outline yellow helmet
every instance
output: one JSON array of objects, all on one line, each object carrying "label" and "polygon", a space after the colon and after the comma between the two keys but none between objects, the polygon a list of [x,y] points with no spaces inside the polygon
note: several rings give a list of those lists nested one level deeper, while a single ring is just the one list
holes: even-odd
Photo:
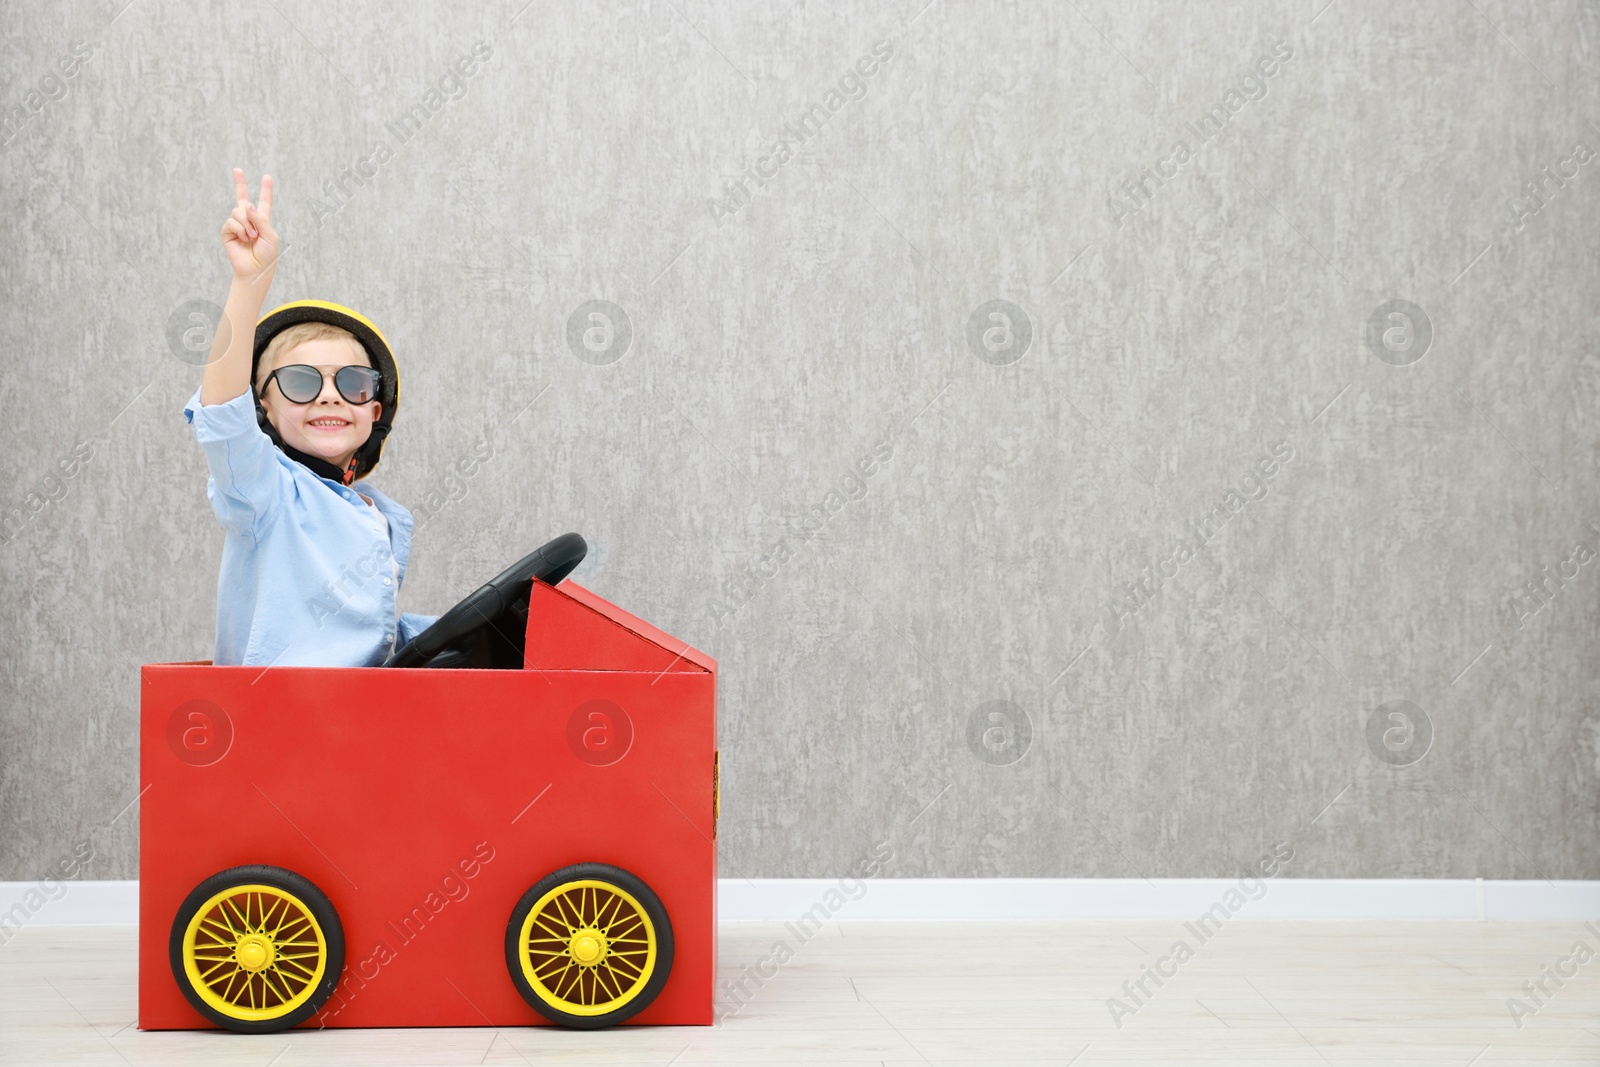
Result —
[{"label": "yellow helmet", "polygon": [[382,408],[380,416],[374,421],[368,439],[357,449],[350,468],[343,471],[320,457],[304,453],[287,444],[267,417],[258,395],[255,400],[258,423],[279,448],[320,475],[346,484],[369,473],[379,462],[383,444],[390,430],[399,405],[399,371],[390,346],[377,327],[354,309],[326,301],[303,300],[282,305],[261,318],[256,329],[250,379],[253,392],[260,359],[273,337],[289,327],[306,322],[317,321],[341,327],[355,336],[380,374],[378,397]]}]

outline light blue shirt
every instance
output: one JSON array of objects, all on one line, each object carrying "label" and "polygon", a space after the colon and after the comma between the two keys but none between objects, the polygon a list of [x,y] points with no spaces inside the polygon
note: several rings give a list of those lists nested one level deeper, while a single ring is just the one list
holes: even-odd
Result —
[{"label": "light blue shirt", "polygon": [[[362,479],[349,486],[320,476],[285,454],[258,425],[252,391],[220,404],[202,406],[199,388],[183,410],[211,468],[206,493],[225,534],[217,594],[215,665],[376,666],[438,617],[398,612],[396,598],[407,568],[413,522],[410,512]],[[381,517],[361,497],[370,497]]]}]

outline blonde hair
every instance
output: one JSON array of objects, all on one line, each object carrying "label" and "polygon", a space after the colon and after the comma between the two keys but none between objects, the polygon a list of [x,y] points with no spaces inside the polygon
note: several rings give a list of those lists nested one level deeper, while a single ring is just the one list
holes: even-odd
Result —
[{"label": "blonde hair", "polygon": [[368,364],[372,365],[371,356],[352,333],[339,326],[324,322],[312,321],[293,325],[275,335],[265,349],[257,365],[256,372],[255,391],[260,394],[263,380],[273,365],[276,356],[304,342],[325,339],[344,339],[350,343],[354,351],[367,359]]}]

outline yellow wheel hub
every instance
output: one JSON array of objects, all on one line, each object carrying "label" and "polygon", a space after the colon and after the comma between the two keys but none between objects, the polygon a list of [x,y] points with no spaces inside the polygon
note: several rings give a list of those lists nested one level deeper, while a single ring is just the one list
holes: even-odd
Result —
[{"label": "yellow wheel hub", "polygon": [[211,897],[199,908],[185,930],[182,951],[185,971],[192,987],[210,1007],[232,1018],[250,1021],[275,1020],[289,1014],[310,999],[326,972],[328,948],[324,932],[306,904],[292,893],[274,886],[250,884],[230,887]]},{"label": "yellow wheel hub", "polygon": [[592,966],[598,964],[606,955],[607,943],[603,932],[593,927],[586,927],[575,932],[569,942],[570,955],[581,966]]},{"label": "yellow wheel hub", "polygon": [[519,956],[524,977],[542,1001],[571,1015],[596,1016],[613,1012],[634,999],[645,987],[656,967],[658,947],[655,926],[638,900],[619,886],[597,879],[579,879],[557,885],[537,901],[522,924]]},{"label": "yellow wheel hub", "polygon": [[275,953],[272,940],[260,933],[249,933],[238,940],[235,947],[235,958],[239,966],[250,973],[259,972],[273,963]]}]

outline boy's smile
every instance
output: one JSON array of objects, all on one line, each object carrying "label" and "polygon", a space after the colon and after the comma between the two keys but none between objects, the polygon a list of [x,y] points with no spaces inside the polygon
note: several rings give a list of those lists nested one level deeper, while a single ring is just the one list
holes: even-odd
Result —
[{"label": "boy's smile", "polygon": [[352,424],[350,420],[329,416],[327,417],[320,417],[309,422],[308,425],[323,431],[337,431]]},{"label": "boy's smile", "polygon": [[260,377],[265,377],[279,367],[294,364],[309,364],[325,372],[322,390],[315,400],[304,404],[293,403],[284,397],[274,378],[260,399],[269,419],[287,444],[298,450],[324,459],[341,469],[347,466],[358,448],[368,440],[373,422],[381,415],[381,404],[377,401],[356,405],[348,403],[333,384],[332,373],[340,367],[355,364],[370,366],[370,360],[364,350],[342,339],[322,338],[303,342],[278,354],[272,365],[259,368]]}]

